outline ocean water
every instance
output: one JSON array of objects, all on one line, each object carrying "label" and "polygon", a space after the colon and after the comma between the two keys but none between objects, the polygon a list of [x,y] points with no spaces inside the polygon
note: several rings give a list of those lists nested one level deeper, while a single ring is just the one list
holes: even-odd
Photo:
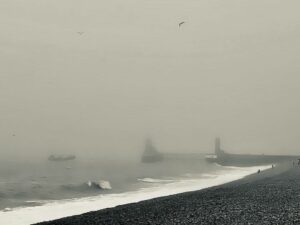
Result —
[{"label": "ocean water", "polygon": [[14,225],[29,224],[78,214],[86,212],[138,201],[190,191],[197,190],[217,185],[239,179],[260,169],[262,170],[267,168],[267,166],[241,168],[237,167],[224,167],[216,164],[206,163],[204,156],[196,159],[175,159],[162,162],[145,164],[138,161],[116,161],[112,160],[98,161],[94,160],[90,161],[49,162],[29,163],[16,164],[15,162],[10,162],[2,163],[0,167],[0,223]]}]

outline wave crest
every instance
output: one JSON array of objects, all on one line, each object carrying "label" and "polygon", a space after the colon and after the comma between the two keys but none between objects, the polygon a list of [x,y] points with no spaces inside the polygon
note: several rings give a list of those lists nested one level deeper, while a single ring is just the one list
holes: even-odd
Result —
[{"label": "wave crest", "polygon": [[167,183],[174,182],[174,180],[161,179],[147,178],[142,178],[137,180],[143,182],[148,183]]},{"label": "wave crest", "polygon": [[90,191],[108,190],[110,190],[112,189],[111,185],[109,181],[101,180],[97,182],[95,181],[90,181],[90,180],[87,182],[82,184],[76,185],[77,184],[62,185],[62,188],[66,190],[81,192]]}]

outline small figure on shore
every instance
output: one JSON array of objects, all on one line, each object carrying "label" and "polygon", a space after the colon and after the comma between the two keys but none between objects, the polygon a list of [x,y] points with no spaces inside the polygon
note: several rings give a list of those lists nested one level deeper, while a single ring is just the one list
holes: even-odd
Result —
[{"label": "small figure on shore", "polygon": [[272,168],[273,170],[274,166],[272,163]]},{"label": "small figure on shore", "polygon": [[300,166],[300,157],[298,160],[298,166]]},{"label": "small figure on shore", "polygon": [[256,172],[259,174],[261,172],[260,169]]}]

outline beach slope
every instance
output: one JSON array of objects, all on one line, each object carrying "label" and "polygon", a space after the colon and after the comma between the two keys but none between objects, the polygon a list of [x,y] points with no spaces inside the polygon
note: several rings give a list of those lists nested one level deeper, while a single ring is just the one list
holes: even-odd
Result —
[{"label": "beach slope", "polygon": [[166,224],[223,224],[300,224],[300,167],[288,168],[279,167],[251,175],[243,179],[215,187],[202,190],[153,199],[102,210],[42,223],[39,225],[94,225],[149,224],[155,224],[159,225]]}]

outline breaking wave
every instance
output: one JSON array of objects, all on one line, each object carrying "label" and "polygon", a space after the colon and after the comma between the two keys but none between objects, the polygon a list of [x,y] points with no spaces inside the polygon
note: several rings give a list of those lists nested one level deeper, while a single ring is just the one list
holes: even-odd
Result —
[{"label": "breaking wave", "polygon": [[[263,170],[270,168],[270,166],[262,166],[258,167],[228,168],[224,167],[223,169],[201,177],[191,177],[188,179],[178,180],[174,180],[174,182],[163,182],[167,180],[162,180],[150,178],[145,178],[139,179],[143,182],[154,182],[159,184],[149,187],[145,187],[135,191],[131,191],[120,193],[100,194],[100,195],[76,199],[53,201],[49,201],[41,206],[10,209],[0,211],[1,222],[4,224],[16,225],[31,224],[47,220],[51,220],[97,210],[114,207],[118,205],[137,202],[153,198],[176,194],[189,191],[193,191],[218,185],[239,179],[253,173],[256,173],[258,169]],[[86,188],[98,188],[98,190],[109,189],[111,187],[109,182],[93,182],[91,181],[84,184]]]},{"label": "breaking wave", "polygon": [[111,185],[109,181],[101,180],[97,182],[95,181],[89,181],[85,183],[79,184],[79,185],[77,184],[73,185],[75,184],[62,185],[62,187],[64,190],[73,191],[81,192],[90,191],[108,190],[110,190],[112,189]]},{"label": "breaking wave", "polygon": [[174,182],[174,180],[166,179],[168,180],[164,179],[160,179],[148,178],[140,178],[142,179],[138,179],[138,181],[149,183],[167,183]]}]

